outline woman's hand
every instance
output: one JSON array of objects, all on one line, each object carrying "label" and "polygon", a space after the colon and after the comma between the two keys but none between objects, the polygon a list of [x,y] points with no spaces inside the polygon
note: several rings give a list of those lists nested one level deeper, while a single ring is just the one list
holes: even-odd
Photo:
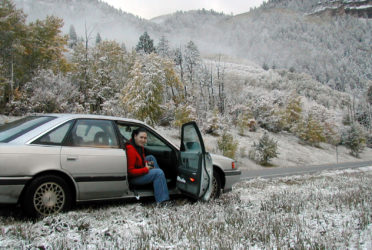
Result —
[{"label": "woman's hand", "polygon": [[154,166],[148,164],[148,162],[146,162],[145,165],[146,169],[147,167],[148,169],[149,170],[154,168]]}]

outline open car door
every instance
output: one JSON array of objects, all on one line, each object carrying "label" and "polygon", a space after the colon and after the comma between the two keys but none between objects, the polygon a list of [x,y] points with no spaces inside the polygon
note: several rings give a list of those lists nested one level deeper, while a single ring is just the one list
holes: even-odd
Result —
[{"label": "open car door", "polygon": [[195,122],[190,122],[182,125],[181,139],[180,156],[181,162],[178,168],[177,179],[177,187],[185,194],[195,199],[208,200],[212,189],[213,169],[212,159],[209,153],[205,151],[204,143],[200,132]]}]

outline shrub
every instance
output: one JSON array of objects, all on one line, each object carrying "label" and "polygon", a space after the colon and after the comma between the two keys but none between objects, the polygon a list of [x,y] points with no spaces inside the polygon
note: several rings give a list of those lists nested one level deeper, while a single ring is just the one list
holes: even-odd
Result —
[{"label": "shrub", "polygon": [[286,107],[283,112],[281,116],[280,125],[281,129],[288,131],[299,123],[302,117],[302,106],[301,97],[297,96],[291,96]]},{"label": "shrub", "polygon": [[185,104],[187,105],[181,105],[176,108],[175,115],[174,126],[179,127],[183,126],[181,125],[190,121],[196,120],[195,110],[192,106]]},{"label": "shrub", "polygon": [[325,137],[325,141],[330,144],[334,145],[338,145],[340,143],[341,139],[340,133],[337,131],[338,129],[336,125],[332,123],[326,122],[323,125],[323,133]]},{"label": "shrub", "polygon": [[303,120],[296,126],[295,131],[296,135],[300,138],[300,140],[309,145],[318,147],[320,142],[325,142],[326,138],[324,134],[324,130],[321,124],[312,117],[312,115],[310,115],[305,119],[307,120]]},{"label": "shrub", "polygon": [[235,158],[235,156],[238,146],[238,142],[234,140],[233,136],[230,134],[226,132],[224,132],[222,136],[219,138],[217,142],[218,148],[222,153],[223,155],[231,158]]},{"label": "shrub", "polygon": [[266,133],[260,138],[258,143],[254,142],[255,143],[251,146],[254,147],[250,150],[249,155],[250,159],[251,159],[257,162],[262,165],[268,165],[270,159],[274,158],[278,156],[278,143],[272,139],[270,139],[268,134]]},{"label": "shrub", "polygon": [[346,130],[343,134],[342,138],[342,142],[346,147],[350,149],[351,156],[352,155],[356,157],[359,157],[359,154],[364,150],[366,142],[366,138],[365,133],[362,127],[359,123],[355,122],[350,126],[350,128]]},{"label": "shrub", "polygon": [[240,135],[244,136],[245,134],[246,129],[247,129],[251,132],[255,132],[257,129],[257,124],[254,118],[251,117],[254,117],[247,112],[244,112],[239,115],[237,123],[238,131],[239,135]]},{"label": "shrub", "polygon": [[215,135],[213,136],[218,136],[218,130],[220,129],[221,125],[221,117],[219,116],[218,109],[215,109],[211,115],[210,112],[207,116],[207,122],[206,122],[204,131],[208,134]]}]

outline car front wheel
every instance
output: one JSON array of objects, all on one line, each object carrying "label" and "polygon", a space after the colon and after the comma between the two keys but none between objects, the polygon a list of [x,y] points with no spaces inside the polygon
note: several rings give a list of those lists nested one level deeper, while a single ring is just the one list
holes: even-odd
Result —
[{"label": "car front wheel", "polygon": [[34,180],[31,183],[27,188],[24,194],[22,202],[22,206],[24,211],[29,215],[33,217],[47,216],[53,214],[69,209],[71,202],[71,194],[70,189],[68,185],[65,180],[58,176],[48,175],[38,177]]}]

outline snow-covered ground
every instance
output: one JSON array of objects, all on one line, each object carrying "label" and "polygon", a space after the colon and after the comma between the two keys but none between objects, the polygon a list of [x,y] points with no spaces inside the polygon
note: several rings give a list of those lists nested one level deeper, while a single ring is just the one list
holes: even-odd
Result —
[{"label": "snow-covered ground", "polygon": [[[65,248],[80,249],[153,248],[157,249],[192,248],[222,248],[235,249],[258,248],[339,248],[372,249],[372,166],[355,170],[324,172],[319,174],[270,179],[255,179],[236,184],[232,192],[223,195],[220,199],[206,203],[194,203],[182,198],[176,199],[173,205],[161,208],[155,206],[152,201],[111,203],[107,205],[81,205],[72,211],[35,221],[28,221],[20,215],[19,209],[0,208],[0,248],[23,249],[56,249]],[[336,163],[336,149],[324,143],[321,149],[299,144],[297,138],[289,134],[282,133],[276,134],[271,133],[270,137],[278,141],[280,156],[272,162],[276,167],[300,166],[330,163]],[[237,130],[232,127],[231,132],[239,144],[237,159],[240,167],[246,169],[262,168],[248,159],[248,152],[254,141],[258,141],[264,131],[260,129],[256,132],[247,132],[245,137],[238,135]],[[338,161],[342,162],[372,159],[372,150],[367,147],[359,160],[350,156],[347,149],[338,147]],[[159,126],[158,131],[178,145],[179,141],[179,130]],[[218,153],[216,142],[218,138],[210,135],[204,135],[205,144],[209,151]],[[0,124],[14,118],[1,116]]]},{"label": "snow-covered ground", "polygon": [[73,211],[48,217],[35,221],[29,221],[22,218],[13,210],[0,210],[0,248],[9,249],[168,249],[245,249],[249,248],[258,249],[266,248],[271,249],[312,249],[316,248],[339,249],[372,249],[372,166],[354,170],[325,172],[318,174],[269,179],[255,179],[238,183],[232,192],[225,194],[219,199],[206,203],[193,203],[185,199],[176,199],[174,204],[166,207],[157,207],[150,203],[130,202],[107,205],[79,206]]}]

